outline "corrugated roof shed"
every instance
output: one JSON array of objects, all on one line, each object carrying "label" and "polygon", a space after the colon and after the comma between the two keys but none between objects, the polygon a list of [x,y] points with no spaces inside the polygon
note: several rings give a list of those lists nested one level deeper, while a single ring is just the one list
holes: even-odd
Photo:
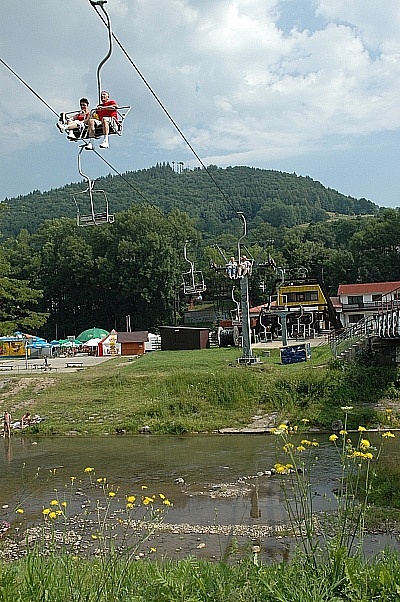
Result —
[{"label": "corrugated roof shed", "polygon": [[136,331],[132,332],[118,332],[117,339],[117,343],[133,343],[144,342],[148,341],[148,331]]}]

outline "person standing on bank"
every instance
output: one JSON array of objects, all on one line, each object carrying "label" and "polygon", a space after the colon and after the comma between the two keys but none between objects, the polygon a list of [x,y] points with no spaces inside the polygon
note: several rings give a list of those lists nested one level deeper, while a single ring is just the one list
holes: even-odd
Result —
[{"label": "person standing on bank", "polygon": [[10,414],[7,409],[4,414],[3,429],[3,437],[11,437],[11,414]]}]

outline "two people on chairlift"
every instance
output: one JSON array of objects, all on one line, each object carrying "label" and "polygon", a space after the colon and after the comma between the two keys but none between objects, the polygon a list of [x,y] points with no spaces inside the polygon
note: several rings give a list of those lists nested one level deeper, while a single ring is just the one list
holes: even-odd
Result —
[{"label": "two people on chairlift", "polygon": [[235,257],[232,256],[229,261],[227,265],[227,273],[228,277],[232,279],[241,278],[244,276],[252,274],[251,273],[252,262],[245,256],[242,256],[239,263],[237,263]]},{"label": "two people on chairlift", "polygon": [[[71,140],[78,138],[94,138],[96,127],[101,126],[104,137],[103,142],[98,146],[103,149],[109,148],[109,134],[118,131],[118,106],[115,100],[111,99],[107,91],[102,91],[100,102],[93,113],[89,110],[89,101],[85,98],[80,99],[80,103],[81,111],[72,117],[67,119],[67,123],[64,122],[64,114],[60,114],[60,119],[56,125],[61,132],[68,132],[67,137]],[[92,150],[92,146],[90,142],[86,147],[87,150]],[[87,128],[87,135],[82,136],[83,130]],[[79,129],[78,135],[73,131]]]}]

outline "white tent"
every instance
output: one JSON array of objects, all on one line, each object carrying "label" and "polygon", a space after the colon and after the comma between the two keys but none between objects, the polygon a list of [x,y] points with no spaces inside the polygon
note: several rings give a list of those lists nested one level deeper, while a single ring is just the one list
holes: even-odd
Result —
[{"label": "white tent", "polygon": [[83,343],[83,344],[84,347],[88,347],[97,348],[98,344],[101,340],[101,338],[93,338]]}]

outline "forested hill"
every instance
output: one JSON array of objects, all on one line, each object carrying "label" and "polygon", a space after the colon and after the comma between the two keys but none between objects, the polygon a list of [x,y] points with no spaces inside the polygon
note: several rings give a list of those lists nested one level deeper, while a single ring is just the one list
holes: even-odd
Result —
[{"label": "forested hill", "polygon": [[[310,178],[276,171],[245,167],[219,168],[211,165],[207,169],[183,170],[178,174],[168,163],[147,169],[116,176],[101,177],[96,183],[96,188],[104,190],[109,198],[110,212],[115,213],[125,210],[133,203],[149,203],[167,212],[174,208],[184,211],[196,219],[196,227],[205,234],[214,235],[229,231],[232,219],[237,211],[242,211],[250,224],[268,223],[275,227],[283,226],[292,227],[303,223],[324,221],[328,219],[328,212],[349,215],[378,214],[379,207],[366,199],[355,199],[328,188]],[[4,200],[9,208],[2,226],[3,236],[15,236],[24,228],[33,234],[42,222],[48,219],[63,217],[75,217],[77,212],[74,195],[85,190],[84,182],[45,192],[35,191],[27,195]],[[78,195],[82,202],[87,200],[86,195]],[[81,203],[81,213],[86,211]],[[87,214],[90,207],[87,201]]]}]

